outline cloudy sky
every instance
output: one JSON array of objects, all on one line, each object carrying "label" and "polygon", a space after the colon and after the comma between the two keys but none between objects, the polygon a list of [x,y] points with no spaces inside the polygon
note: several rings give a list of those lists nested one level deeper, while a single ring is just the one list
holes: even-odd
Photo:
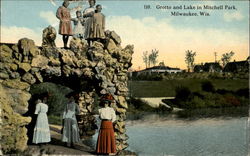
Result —
[{"label": "cloudy sky", "polygon": [[[144,1],[140,0],[134,1],[129,1],[101,0],[96,3],[103,5],[103,12],[106,17],[106,29],[113,30],[117,32],[122,37],[122,46],[124,47],[128,44],[133,44],[135,48],[135,52],[133,55],[133,69],[145,68],[142,58],[142,52],[154,49],[158,49],[159,53],[158,62],[164,61],[165,65],[172,67],[178,67],[182,69],[186,69],[185,58],[185,50],[191,50],[196,52],[195,62],[196,64],[215,61],[214,52],[217,52],[217,61],[223,53],[234,51],[233,61],[245,60],[249,54],[249,1],[170,1]],[[16,43],[20,38],[27,37],[34,40],[37,45],[41,45],[42,35],[42,30],[49,25],[54,26],[58,31],[58,21],[55,15],[57,8],[61,5],[62,1],[46,0],[1,0],[1,42],[7,42]],[[223,10],[194,10],[184,9],[184,4],[186,8],[191,5],[195,7],[207,5],[212,6],[223,6]],[[173,11],[184,13],[194,12],[199,14],[200,11],[209,13],[211,16],[170,16]],[[69,7],[73,8],[79,5],[83,8],[87,7],[86,1],[79,3],[71,3]],[[61,36],[59,34],[56,41],[57,46],[62,46]],[[155,9],[158,6],[170,6],[172,9]],[[175,6],[182,6],[182,9],[177,10],[172,8]],[[150,9],[144,9],[144,5],[150,5]],[[234,6],[236,9],[231,9],[225,6]],[[72,18],[76,15],[73,9]]]}]

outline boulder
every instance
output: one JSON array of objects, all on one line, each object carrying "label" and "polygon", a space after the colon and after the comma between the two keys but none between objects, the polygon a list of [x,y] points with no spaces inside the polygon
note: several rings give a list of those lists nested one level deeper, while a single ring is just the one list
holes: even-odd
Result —
[{"label": "boulder", "polygon": [[35,77],[31,74],[30,73],[26,73],[22,76],[22,80],[29,83],[30,84],[34,84],[36,81]]},{"label": "boulder", "polygon": [[74,63],[78,61],[77,60],[73,52],[69,50],[62,50],[60,51],[62,62],[63,60],[63,63],[69,66],[75,66],[76,64]]},{"label": "boulder", "polygon": [[118,104],[123,107],[123,108],[128,109],[128,106],[126,100],[123,96],[118,96]]},{"label": "boulder", "polygon": [[9,79],[9,75],[8,74],[4,72],[0,72],[0,79]]},{"label": "boulder", "polygon": [[12,49],[11,49],[6,45],[1,45],[0,48],[0,61],[3,62],[13,62],[12,57],[12,51],[13,53]]},{"label": "boulder", "polygon": [[52,66],[60,66],[61,64],[60,60],[58,59],[60,58],[49,57],[49,65]]},{"label": "boulder", "polygon": [[41,68],[46,66],[48,64],[49,60],[48,58],[41,55],[38,55],[32,59],[31,67],[32,66],[33,67],[37,67]]},{"label": "boulder", "polygon": [[58,77],[61,76],[61,67],[48,66],[48,64],[45,68],[44,67],[42,71],[44,71],[45,75],[49,76],[50,77],[54,76]]},{"label": "boulder", "polygon": [[43,82],[43,78],[40,73],[41,72],[35,72],[35,76],[39,82]]},{"label": "boulder", "polygon": [[52,48],[50,47],[55,48],[56,48],[55,41],[57,33],[55,28],[51,26],[46,27],[43,31],[42,40],[42,47],[47,48],[47,47]]},{"label": "boulder", "polygon": [[6,81],[5,79],[2,83],[3,85],[10,88],[23,90],[28,89],[29,89],[30,85],[28,83],[20,81],[20,79],[10,79],[12,80],[8,79]]},{"label": "boulder", "polygon": [[108,52],[112,55],[113,54],[115,54],[120,50],[112,39],[109,39],[108,41],[107,48]]},{"label": "boulder", "polygon": [[20,63],[19,65],[19,69],[24,70],[22,71],[27,72],[31,69],[31,65],[28,63]]},{"label": "boulder", "polygon": [[19,40],[18,43],[19,52],[22,53],[23,57],[23,62],[29,62],[29,59],[33,56],[34,56],[39,53],[39,50],[36,46],[33,40],[27,38],[23,38]]}]

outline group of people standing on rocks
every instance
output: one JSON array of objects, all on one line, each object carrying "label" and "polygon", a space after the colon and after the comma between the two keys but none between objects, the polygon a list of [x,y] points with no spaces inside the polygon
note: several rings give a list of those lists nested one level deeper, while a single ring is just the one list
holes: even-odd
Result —
[{"label": "group of people standing on rocks", "polygon": [[[111,106],[112,103],[115,102],[113,96],[110,94],[106,94],[101,97],[100,102],[99,117],[102,120],[100,128],[97,142],[96,147],[96,154],[116,154],[116,144],[114,132],[113,124],[116,120],[116,115],[114,110]],[[80,114],[80,110],[78,106],[75,101],[77,97],[75,93],[70,93],[66,96],[69,100],[65,107],[62,117],[63,118],[62,131],[61,130],[62,135],[61,140],[69,147],[74,147],[74,143],[81,143],[81,141],[79,133],[79,129],[77,120],[76,115]],[[48,110],[47,99],[49,98],[44,95],[43,100],[38,99],[37,102],[35,112],[34,114],[37,114],[37,118],[34,130],[32,143],[37,144],[46,144],[51,141],[50,129],[49,126],[47,114]]]},{"label": "group of people standing on rocks", "polygon": [[[95,6],[96,1],[94,0],[88,0],[89,4],[89,7],[84,10],[82,14],[80,10],[76,11],[76,18],[71,18],[69,6],[69,1],[65,0],[62,5],[62,6],[59,7],[57,11],[56,16],[60,21],[59,28],[59,33],[60,35],[61,33],[64,45],[65,46],[63,47],[67,49],[67,43],[70,35],[81,39],[85,39],[89,42],[88,43],[90,47],[92,42],[96,40],[101,41],[105,39],[105,16],[101,13],[102,7],[103,6],[99,5],[99,4]],[[74,24],[74,29],[72,29],[71,22],[72,20]]]}]

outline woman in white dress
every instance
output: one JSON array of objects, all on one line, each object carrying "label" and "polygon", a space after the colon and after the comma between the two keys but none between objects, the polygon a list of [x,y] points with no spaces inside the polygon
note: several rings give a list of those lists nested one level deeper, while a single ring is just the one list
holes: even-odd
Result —
[{"label": "woman in white dress", "polygon": [[[36,144],[41,143],[47,143],[51,141],[50,131],[49,126],[47,115],[46,112],[47,114],[48,109],[48,105],[42,102],[38,98],[38,101],[36,105],[36,109],[34,114],[38,114],[36,124],[34,130],[33,136],[33,140],[32,142]],[[45,97],[44,100],[45,102],[47,99],[47,97]]]}]

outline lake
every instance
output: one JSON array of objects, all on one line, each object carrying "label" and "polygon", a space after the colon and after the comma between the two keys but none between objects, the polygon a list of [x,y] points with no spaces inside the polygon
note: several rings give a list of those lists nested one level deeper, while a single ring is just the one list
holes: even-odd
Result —
[{"label": "lake", "polygon": [[[128,150],[134,151],[140,155],[154,155],[165,156],[169,155],[180,156],[198,156],[202,155],[231,156],[247,156],[249,147],[249,122],[247,117],[227,117],[207,118],[195,119],[191,120],[187,119],[180,119],[167,116],[163,116],[158,114],[149,114],[141,116],[141,118],[137,120],[127,120],[126,124],[129,146]],[[95,146],[97,134],[88,142],[93,148]]]}]

